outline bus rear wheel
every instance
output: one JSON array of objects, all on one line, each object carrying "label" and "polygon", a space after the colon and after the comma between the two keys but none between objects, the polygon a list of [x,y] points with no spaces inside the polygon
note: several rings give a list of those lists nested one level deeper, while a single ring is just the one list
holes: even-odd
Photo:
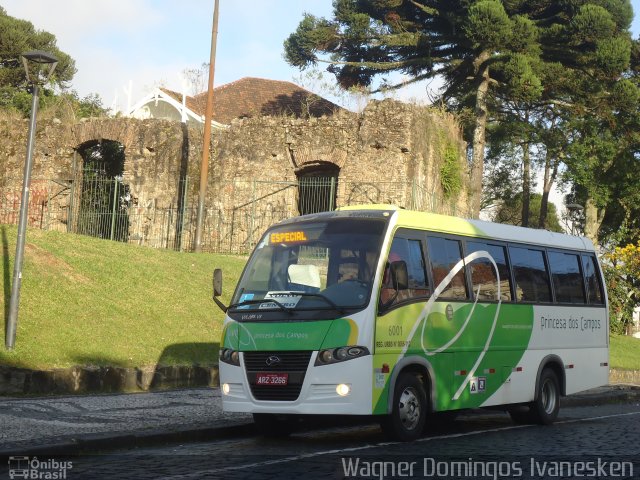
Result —
[{"label": "bus rear wheel", "polygon": [[532,424],[549,425],[553,423],[557,418],[560,406],[560,391],[559,382],[556,374],[551,368],[545,368],[542,372],[537,388],[536,395],[536,400],[528,404],[527,406],[515,407],[508,412],[515,424]]},{"label": "bus rear wheel", "polygon": [[542,373],[539,381],[536,399],[530,406],[530,410],[533,422],[543,425],[551,425],[557,418],[560,406],[560,391],[559,382],[556,374],[551,368],[545,368]]},{"label": "bus rear wheel", "polygon": [[421,436],[425,424],[427,411],[427,399],[424,386],[420,379],[415,375],[410,373],[402,373],[398,378],[395,387],[392,408],[392,412],[381,420],[381,425],[384,435],[392,439],[402,441],[411,441],[415,440]]}]

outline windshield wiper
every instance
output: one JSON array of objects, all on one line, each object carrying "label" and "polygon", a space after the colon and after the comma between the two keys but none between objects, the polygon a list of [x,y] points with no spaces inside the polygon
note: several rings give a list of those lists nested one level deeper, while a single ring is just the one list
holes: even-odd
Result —
[{"label": "windshield wiper", "polygon": [[265,303],[270,304],[270,303],[274,304],[284,311],[291,315],[293,314],[293,310],[287,307],[278,301],[273,299],[253,299],[251,300],[247,300],[229,305],[228,308],[229,310],[235,308],[246,305],[263,304]]},{"label": "windshield wiper", "polygon": [[304,297],[312,297],[319,298],[323,300],[334,309],[341,314],[345,313],[346,311],[344,308],[339,306],[329,298],[322,294],[318,293],[313,293],[294,291],[289,292],[289,293],[297,295]]}]

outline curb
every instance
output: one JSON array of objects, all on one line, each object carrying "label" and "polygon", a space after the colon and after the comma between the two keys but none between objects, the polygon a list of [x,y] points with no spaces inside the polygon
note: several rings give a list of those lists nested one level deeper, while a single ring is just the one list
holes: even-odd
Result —
[{"label": "curb", "polygon": [[636,400],[640,400],[640,385],[612,384],[607,387],[603,387],[594,390],[567,396],[561,398],[561,407],[577,407],[594,406],[606,404],[610,404],[632,402]]},{"label": "curb", "polygon": [[195,387],[214,387],[219,385],[219,373],[217,365],[204,366],[200,365],[176,366],[158,366],[130,368],[109,366],[105,367],[79,366],[49,370],[37,370],[0,366],[0,395],[52,395],[115,393],[131,393]]},{"label": "curb", "polygon": [[86,435],[63,442],[45,445],[18,447],[0,450],[0,457],[13,455],[30,456],[42,455],[59,456],[72,456],[88,452],[94,453],[104,451],[142,447],[146,447],[171,443],[207,441],[222,438],[235,438],[250,435],[256,431],[253,423],[242,423],[216,427],[178,431],[156,431],[127,434],[106,434]]}]

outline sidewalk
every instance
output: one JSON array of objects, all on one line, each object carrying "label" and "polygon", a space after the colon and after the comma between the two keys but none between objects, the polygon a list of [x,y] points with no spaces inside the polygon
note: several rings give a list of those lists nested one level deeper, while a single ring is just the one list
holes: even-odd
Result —
[{"label": "sidewalk", "polygon": [[[0,398],[0,455],[69,454],[84,450],[106,450],[116,448],[129,448],[156,443],[203,440],[247,434],[253,431],[252,417],[248,414],[222,413],[219,388],[199,388],[136,394],[113,394],[57,397]],[[640,385],[609,385],[561,399],[564,407],[582,406],[632,401],[640,401]]]},{"label": "sidewalk", "polygon": [[88,395],[55,397],[0,398],[0,455],[51,454],[73,453],[85,449],[101,449],[124,448],[147,444],[174,441],[190,441],[248,432],[253,425],[251,415],[222,413],[219,388],[198,388],[145,393]]}]

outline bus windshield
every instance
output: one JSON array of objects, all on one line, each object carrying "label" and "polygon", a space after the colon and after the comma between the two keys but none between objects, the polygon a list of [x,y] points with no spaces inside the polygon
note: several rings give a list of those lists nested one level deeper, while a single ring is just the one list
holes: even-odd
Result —
[{"label": "bus windshield", "polygon": [[323,311],[323,318],[335,317],[343,314],[348,310],[364,308],[368,303],[385,228],[387,221],[377,218],[336,218],[294,223],[277,226],[267,231],[253,253],[241,278],[229,308],[230,312],[244,313],[248,310],[265,312],[272,311],[282,314],[295,312],[296,318],[305,318],[305,311],[309,318],[318,318],[312,312]]}]

